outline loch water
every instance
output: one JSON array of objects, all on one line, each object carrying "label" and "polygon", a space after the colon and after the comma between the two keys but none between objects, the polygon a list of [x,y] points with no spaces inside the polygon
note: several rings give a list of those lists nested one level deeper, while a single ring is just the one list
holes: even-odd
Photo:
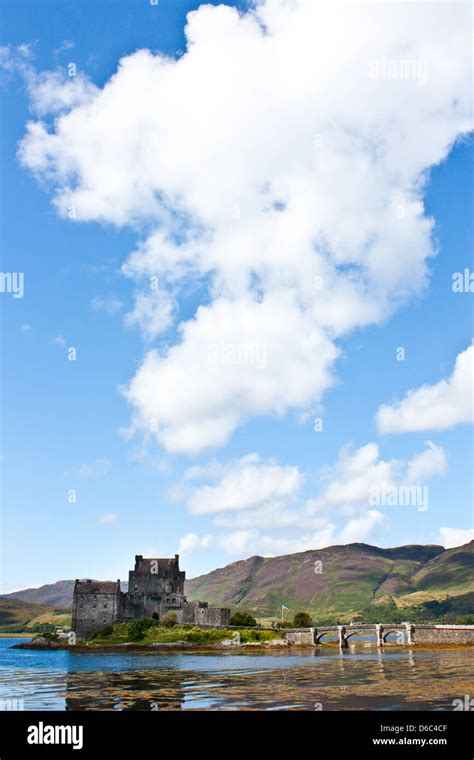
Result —
[{"label": "loch water", "polygon": [[391,646],[380,650],[371,642],[359,641],[344,651],[333,645],[321,646],[314,650],[247,652],[225,651],[201,653],[88,653],[68,651],[45,651],[10,648],[23,640],[4,638],[0,640],[0,709],[49,710],[374,710],[453,710],[474,694],[472,678],[473,652],[469,648],[425,649]]}]

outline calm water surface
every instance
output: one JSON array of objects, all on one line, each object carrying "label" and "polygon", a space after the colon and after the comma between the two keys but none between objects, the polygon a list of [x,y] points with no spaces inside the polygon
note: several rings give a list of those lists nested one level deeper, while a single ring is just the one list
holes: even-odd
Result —
[{"label": "calm water surface", "polygon": [[314,651],[280,651],[268,653],[238,653],[188,654],[184,653],[148,654],[97,654],[51,651],[16,650],[9,647],[22,639],[0,639],[0,700],[23,700],[24,710],[314,710],[405,710],[410,709],[453,710],[452,701],[474,693],[472,678],[472,649],[423,650],[389,647],[381,652],[372,644],[358,642],[342,653],[337,647],[323,646]]}]

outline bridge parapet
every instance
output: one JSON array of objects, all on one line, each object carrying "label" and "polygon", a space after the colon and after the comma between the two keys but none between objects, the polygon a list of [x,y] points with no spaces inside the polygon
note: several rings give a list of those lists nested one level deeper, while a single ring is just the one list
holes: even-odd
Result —
[{"label": "bridge parapet", "polygon": [[368,634],[373,635],[378,646],[384,647],[389,636],[395,634],[397,638],[395,643],[399,645],[431,645],[447,645],[451,644],[474,645],[474,625],[461,626],[457,625],[414,625],[409,623],[401,624],[362,624],[331,626],[321,626],[309,628],[291,629],[286,629],[285,638],[288,644],[296,646],[318,646],[323,638],[331,636],[336,637],[341,648],[347,648],[349,639],[353,636],[359,634]]},{"label": "bridge parapet", "polygon": [[422,645],[474,645],[474,625],[415,625],[415,643]]}]

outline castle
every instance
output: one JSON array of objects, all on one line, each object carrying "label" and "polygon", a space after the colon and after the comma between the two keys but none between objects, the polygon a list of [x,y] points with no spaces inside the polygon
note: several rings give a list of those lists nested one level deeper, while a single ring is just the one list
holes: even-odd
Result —
[{"label": "castle", "polygon": [[114,581],[75,580],[72,613],[72,628],[78,639],[86,639],[106,625],[118,622],[124,622],[146,616],[160,621],[167,613],[172,611],[176,613],[177,622],[191,624],[213,626],[227,626],[230,622],[230,608],[210,608],[206,602],[198,601],[188,602],[184,593],[185,572],[179,569],[179,554],[172,558],[145,558],[141,555],[136,555],[134,569],[129,572],[128,592],[121,592],[120,580]]}]

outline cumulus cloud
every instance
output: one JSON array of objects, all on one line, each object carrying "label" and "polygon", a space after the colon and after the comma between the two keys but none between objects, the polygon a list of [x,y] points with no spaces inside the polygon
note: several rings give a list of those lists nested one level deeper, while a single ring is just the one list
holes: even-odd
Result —
[{"label": "cumulus cloud", "polygon": [[[311,499],[301,497],[305,477],[298,467],[279,464],[273,461],[265,461],[255,453],[224,464],[213,461],[209,465],[191,468],[185,474],[180,489],[180,498],[186,503],[188,511],[196,515],[210,515],[216,531],[213,535],[213,544],[234,557],[254,553],[275,554],[322,547],[332,543],[349,543],[373,538],[386,521],[386,503],[381,499],[373,506],[372,493],[383,494],[390,490],[397,492],[412,486],[425,486],[429,479],[446,471],[446,458],[443,449],[428,441],[424,450],[408,460],[393,459],[386,461],[381,457],[378,445],[372,442],[355,449],[347,446],[342,449],[335,464],[322,470],[318,491]],[[207,480],[205,485],[194,484],[197,479]],[[411,506],[419,506],[416,501]]]},{"label": "cumulus cloud", "polygon": [[447,462],[446,455],[442,447],[436,445],[430,441],[426,441],[427,448],[424,451],[417,455],[409,462],[407,470],[407,479],[408,483],[420,484],[435,475],[441,475],[445,473],[447,469]]},{"label": "cumulus cloud", "polygon": [[384,520],[384,516],[380,511],[372,509],[367,511],[366,513],[358,517],[350,519],[346,525],[341,531],[339,540],[343,543],[357,542],[363,540],[372,534],[374,528]]},{"label": "cumulus cloud", "polygon": [[331,476],[330,483],[325,489],[318,503],[320,507],[330,509],[338,505],[351,505],[368,501],[371,489],[382,483],[394,484],[399,468],[399,464],[396,460],[386,461],[380,459],[378,444],[371,442],[353,451],[348,445],[342,449],[339,459],[332,471],[326,469],[326,477]]},{"label": "cumulus cloud", "polygon": [[194,533],[190,532],[180,537],[179,544],[178,553],[183,556],[190,555],[200,550],[208,548],[212,540],[212,535],[207,535],[201,537]]},{"label": "cumulus cloud", "polygon": [[474,540],[474,528],[467,529],[444,527],[439,529],[440,543],[447,548],[451,548],[463,545],[473,540]]},{"label": "cumulus cloud", "polygon": [[[64,113],[91,101],[97,95],[98,90],[92,82],[81,72],[74,71],[74,76],[67,76],[63,70],[38,72],[33,65],[34,55],[31,46],[24,44],[16,47],[12,46],[0,46],[0,69],[7,74],[19,73],[23,76],[30,100],[30,107],[36,116],[43,117]],[[34,168],[35,160],[38,160],[38,169],[42,169],[43,163],[41,153],[45,143],[37,146],[39,150],[35,157],[35,147],[31,145],[32,150],[30,154],[31,168]],[[42,122],[30,123],[27,127],[39,135],[42,131]]]},{"label": "cumulus cloud", "polygon": [[206,447],[224,445],[235,428],[255,414],[283,414],[290,409],[300,407],[320,398],[322,391],[331,385],[331,364],[337,352],[333,344],[298,306],[291,294],[274,293],[258,303],[249,298],[234,300],[220,298],[211,306],[199,306],[196,318],[185,323],[181,329],[182,340],[163,354],[154,349],[149,352],[127,391],[127,397],[136,410],[135,425],[146,430],[151,428],[168,451],[194,453]]},{"label": "cumulus cloud", "polygon": [[[187,16],[186,52],[177,60],[142,49],[122,58],[115,73],[100,89],[81,76],[71,82],[55,73],[31,74],[31,63],[24,64],[36,120],[30,122],[19,149],[20,161],[43,181],[50,181],[57,212],[73,220],[144,226],[151,231],[137,245],[122,269],[144,293],[149,276],[157,276],[164,292],[158,305],[140,294],[130,319],[152,340],[181,316],[171,305],[193,283],[204,292],[201,307],[179,324],[177,343],[148,351],[126,394],[134,411],[133,429],[152,432],[168,451],[192,453],[223,444],[248,418],[314,407],[333,380],[337,337],[357,327],[379,322],[426,287],[433,221],[424,214],[423,193],[425,170],[444,159],[456,138],[470,128],[469,9],[459,5],[454,14],[448,4],[343,4],[343,25],[340,6],[331,2],[264,0],[245,13],[227,6],[203,5]],[[209,344],[220,346],[218,356],[241,356],[265,346],[267,364],[208,361]]]},{"label": "cumulus cloud", "polygon": [[173,311],[175,307],[174,301],[170,294],[166,291],[154,292],[148,292],[143,291],[136,294],[134,306],[131,312],[126,315],[125,322],[127,326],[137,326],[145,337],[147,339],[152,339],[161,333],[166,331],[173,323]]},{"label": "cumulus cloud", "polygon": [[433,385],[424,385],[417,389],[410,390],[402,400],[391,405],[382,405],[378,410],[376,417],[377,426],[381,433],[399,433],[430,430],[445,430],[460,424],[472,422],[474,418],[473,382],[474,378],[474,346],[470,346],[457,356],[452,373],[447,380],[441,380]]},{"label": "cumulus cloud", "polygon": [[276,464],[264,463],[255,454],[240,459],[226,469],[218,484],[210,486],[206,485],[196,489],[191,496],[189,503],[190,512],[196,514],[202,514],[226,511],[239,511],[258,508],[264,504],[281,499],[286,501],[297,493],[302,483],[302,476],[297,467],[284,467]]}]

